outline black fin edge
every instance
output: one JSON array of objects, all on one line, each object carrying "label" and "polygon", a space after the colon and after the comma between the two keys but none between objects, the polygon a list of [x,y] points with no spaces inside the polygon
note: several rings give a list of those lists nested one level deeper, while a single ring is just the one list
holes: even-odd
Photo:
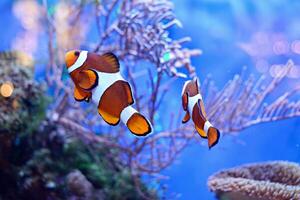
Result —
[{"label": "black fin edge", "polygon": [[[209,149],[213,148],[216,144],[218,144],[220,137],[220,131],[216,128],[215,128],[217,131],[218,136],[216,141],[209,147]],[[214,127],[213,126],[213,128],[214,128]]]},{"label": "black fin edge", "polygon": [[128,83],[130,82],[124,81],[122,82],[125,82],[127,84],[130,90],[131,95],[132,99],[132,102],[129,102],[129,105],[133,105],[135,102],[135,101],[131,87],[132,86]]},{"label": "black fin edge", "polygon": [[96,77],[96,81],[95,82],[91,87],[86,89],[84,88],[82,89],[87,90],[91,90],[95,88],[98,84],[99,78],[97,72],[92,69],[87,69],[90,70],[94,73]]},{"label": "black fin edge", "polygon": [[143,114],[138,113],[141,117],[145,119],[148,123],[149,130],[143,134],[137,134],[133,132],[128,128],[131,133],[138,137],[144,137],[151,133],[152,132],[152,128],[149,121],[146,119],[147,118],[142,115]]}]

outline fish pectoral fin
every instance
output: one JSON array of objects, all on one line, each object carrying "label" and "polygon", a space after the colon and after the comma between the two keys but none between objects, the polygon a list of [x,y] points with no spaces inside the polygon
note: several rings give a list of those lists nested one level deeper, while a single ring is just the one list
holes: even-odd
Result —
[{"label": "fish pectoral fin", "polygon": [[127,125],[128,128],[134,135],[139,136],[145,136],[152,132],[152,129],[150,123],[144,116],[139,113],[134,113],[128,120],[126,125]]},{"label": "fish pectoral fin", "polygon": [[80,79],[78,85],[83,89],[87,90],[91,90],[97,86],[98,84],[98,76],[96,72],[92,70],[88,69],[89,70],[84,70],[80,72]]},{"label": "fish pectoral fin", "polygon": [[187,111],[188,109],[188,93],[184,93],[182,97],[182,105],[184,110]]},{"label": "fish pectoral fin", "polygon": [[193,79],[196,85],[197,94],[198,93],[200,93],[199,85],[199,81],[197,77],[196,77]]},{"label": "fish pectoral fin", "polygon": [[77,101],[83,101],[87,99],[90,99],[91,95],[91,92],[87,91],[84,90],[76,86],[75,85],[74,92],[74,99]]},{"label": "fish pectoral fin", "polygon": [[207,137],[207,135],[204,130],[200,128],[196,125],[195,124],[195,128],[198,133],[201,137],[206,139]]},{"label": "fish pectoral fin", "polygon": [[218,143],[220,136],[220,134],[219,130],[213,127],[210,127],[208,130],[208,143],[209,149],[216,145]]},{"label": "fish pectoral fin", "polygon": [[114,72],[119,72],[120,70],[120,65],[118,59],[116,55],[110,52],[109,52],[107,53],[106,53],[101,56],[105,61],[106,62],[107,62]]},{"label": "fish pectoral fin", "polygon": [[182,123],[186,123],[190,120],[190,116],[189,112],[186,112],[186,113],[182,121]]}]

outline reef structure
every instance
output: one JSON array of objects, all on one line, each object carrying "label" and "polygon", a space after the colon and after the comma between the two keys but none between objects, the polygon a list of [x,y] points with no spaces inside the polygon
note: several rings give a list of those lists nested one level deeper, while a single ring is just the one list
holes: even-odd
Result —
[{"label": "reef structure", "polygon": [[242,166],[221,171],[208,178],[208,185],[211,191],[215,193],[218,199],[239,200],[241,199],[246,200],[300,200],[300,165],[296,163],[283,161],[271,161],[273,162],[257,163]]}]

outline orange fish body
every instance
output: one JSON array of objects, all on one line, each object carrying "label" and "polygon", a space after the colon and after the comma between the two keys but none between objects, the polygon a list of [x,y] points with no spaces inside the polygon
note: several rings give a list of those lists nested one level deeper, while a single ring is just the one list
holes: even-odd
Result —
[{"label": "orange fish body", "polygon": [[134,102],[134,101],[130,86],[128,82],[124,80],[120,73],[120,67],[118,59],[114,54],[110,53],[99,55],[95,53],[90,53],[86,51],[69,51],[66,55],[66,63],[68,71],[75,85],[74,94],[75,101],[88,101],[91,99],[98,107],[98,113],[100,114],[104,121],[111,125],[115,126],[121,121],[126,125],[132,133],[138,136],[144,136],[152,132],[151,123],[143,116],[139,113],[131,106]]},{"label": "orange fish body", "polygon": [[195,80],[186,81],[183,87],[182,94],[182,104],[183,108],[186,112],[186,113],[182,122],[185,123],[189,121],[191,117],[193,122],[194,122],[195,128],[199,134],[202,138],[207,138],[208,140],[208,144],[209,148],[211,148],[218,143],[219,138],[220,134],[219,130],[212,126],[212,125],[207,119],[206,113],[205,111],[203,102],[202,97],[199,91],[198,83],[197,79],[193,79]]}]

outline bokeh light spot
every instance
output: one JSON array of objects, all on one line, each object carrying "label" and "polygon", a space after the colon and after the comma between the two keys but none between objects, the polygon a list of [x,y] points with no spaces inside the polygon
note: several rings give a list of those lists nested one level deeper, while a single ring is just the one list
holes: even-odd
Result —
[{"label": "bokeh light spot", "polygon": [[300,40],[296,40],[292,43],[291,47],[293,52],[297,54],[300,54]]},{"label": "bokeh light spot", "polygon": [[2,84],[0,88],[0,93],[3,97],[7,97],[6,98],[11,96],[13,92],[14,88],[13,84],[10,82],[6,82]]},{"label": "bokeh light spot", "polygon": [[255,64],[256,68],[260,73],[264,73],[268,71],[269,65],[269,63],[264,59],[261,59],[257,60]]},{"label": "bokeh light spot", "polygon": [[273,46],[273,52],[278,55],[280,55],[287,54],[289,51],[289,43],[287,41],[283,40],[278,40],[280,41],[276,41]]}]

